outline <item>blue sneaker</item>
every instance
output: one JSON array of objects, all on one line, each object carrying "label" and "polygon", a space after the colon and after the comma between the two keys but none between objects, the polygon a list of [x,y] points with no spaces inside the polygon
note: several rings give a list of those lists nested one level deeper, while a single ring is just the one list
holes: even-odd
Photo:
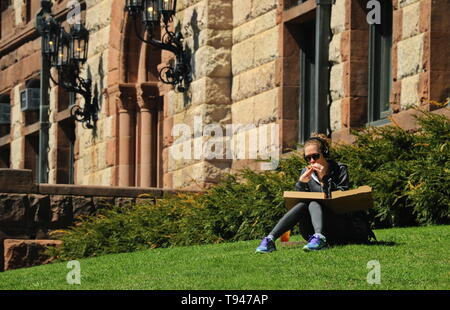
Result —
[{"label": "blue sneaker", "polygon": [[265,237],[261,242],[257,249],[256,248],[256,253],[269,253],[275,251],[276,251],[276,249],[275,242],[271,239],[267,237]]},{"label": "blue sneaker", "polygon": [[309,251],[320,250],[328,247],[325,236],[324,236],[321,234],[314,234],[313,237],[312,235],[308,241],[308,245],[307,243],[303,248],[304,251]]}]

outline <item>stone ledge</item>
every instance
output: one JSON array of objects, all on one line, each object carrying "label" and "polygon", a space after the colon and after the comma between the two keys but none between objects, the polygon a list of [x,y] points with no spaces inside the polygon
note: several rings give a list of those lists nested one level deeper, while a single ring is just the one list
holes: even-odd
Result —
[{"label": "stone ledge", "polygon": [[99,197],[119,197],[138,198],[143,195],[158,198],[162,197],[164,193],[174,194],[180,192],[198,192],[196,191],[191,191],[171,189],[132,187],[116,187],[106,186],[84,185],[50,184],[35,184],[32,175],[32,171],[27,169],[8,169],[0,168],[0,193],[14,193],[18,194],[22,193],[29,194],[54,195],[86,196]]},{"label": "stone ledge", "polygon": [[33,180],[32,171],[24,169],[8,169],[0,168],[0,191],[7,193],[34,193],[38,190]]},{"label": "stone ledge", "polygon": [[[392,121],[382,125],[396,125],[407,131],[418,131],[419,127],[414,116],[420,114],[420,112],[414,109],[408,109],[410,110],[405,110],[398,113],[394,113],[390,117]],[[333,143],[342,144],[351,144],[356,141],[356,137],[350,133],[348,127],[340,130],[333,132],[332,137]],[[450,119],[450,108],[444,107],[430,112],[434,114],[444,115]]]},{"label": "stone ledge", "polygon": [[40,265],[51,262],[52,258],[45,254],[47,247],[52,246],[60,246],[63,241],[55,240],[31,240],[9,239],[5,239],[3,244],[4,246],[4,271],[15,269]]},{"label": "stone ledge", "polygon": [[150,195],[156,197],[161,197],[165,190],[154,188],[145,188],[123,187],[94,186],[84,185],[85,186],[74,185],[52,184],[39,184],[37,186],[39,194],[48,195],[62,195],[85,196],[114,197],[125,197],[136,198],[142,195]]},{"label": "stone ledge", "polygon": [[[418,116],[421,112],[418,111],[413,109],[408,109],[410,110],[405,110],[399,113],[393,114],[391,119],[394,124],[408,131],[415,131],[419,129],[419,126],[414,116]],[[430,113],[436,114],[443,115],[449,118],[450,118],[450,109],[448,108],[440,108],[442,109],[435,110]]]}]

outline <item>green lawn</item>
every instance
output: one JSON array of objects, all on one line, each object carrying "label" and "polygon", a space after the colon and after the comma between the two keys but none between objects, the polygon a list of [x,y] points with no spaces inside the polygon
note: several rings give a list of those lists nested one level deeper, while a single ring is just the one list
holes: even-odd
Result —
[{"label": "green lawn", "polygon": [[[81,285],[68,285],[65,278],[69,270],[64,262],[0,273],[0,289],[107,289],[196,290],[200,289],[215,290],[247,290],[284,289],[288,290],[311,289],[450,289],[450,226],[431,226],[418,228],[398,228],[375,231],[378,240],[385,242],[377,245],[355,245],[334,247],[320,252],[305,253],[298,247],[278,247],[278,251],[268,254],[253,254],[260,240],[224,244],[160,249],[131,253],[105,256],[80,260],[81,272]],[[372,260],[379,261],[381,268],[381,284],[368,284],[366,279],[369,271],[366,264]],[[295,235],[293,240],[300,240]]]}]

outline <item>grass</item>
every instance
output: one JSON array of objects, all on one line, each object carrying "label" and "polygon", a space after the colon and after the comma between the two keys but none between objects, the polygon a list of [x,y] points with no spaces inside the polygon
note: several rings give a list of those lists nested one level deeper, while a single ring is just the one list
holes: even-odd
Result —
[{"label": "grass", "polygon": [[[268,254],[253,254],[260,240],[223,244],[148,250],[139,252],[110,255],[80,260],[81,272],[81,285],[68,285],[65,278],[69,270],[66,263],[58,263],[9,271],[0,273],[0,289],[23,290],[81,289],[86,290],[97,289],[102,290],[106,289],[191,290],[284,290],[323,289],[327,290],[406,289],[450,289],[450,226],[427,226],[429,227],[397,228],[375,231],[380,244],[372,245],[356,245],[338,246],[322,251],[305,253],[298,247],[278,247],[278,251]],[[381,284],[368,284],[366,279],[369,271],[366,264],[372,260],[379,261],[381,268]],[[300,236],[294,236],[292,240],[300,240]]]}]

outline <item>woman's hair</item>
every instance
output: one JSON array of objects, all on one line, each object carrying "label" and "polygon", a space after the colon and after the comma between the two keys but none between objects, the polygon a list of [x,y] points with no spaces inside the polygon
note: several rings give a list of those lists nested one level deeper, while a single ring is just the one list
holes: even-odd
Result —
[{"label": "woman's hair", "polygon": [[325,156],[328,155],[329,146],[330,144],[330,140],[325,134],[313,133],[308,140],[305,141],[304,148],[305,148],[310,145],[315,145]]}]

